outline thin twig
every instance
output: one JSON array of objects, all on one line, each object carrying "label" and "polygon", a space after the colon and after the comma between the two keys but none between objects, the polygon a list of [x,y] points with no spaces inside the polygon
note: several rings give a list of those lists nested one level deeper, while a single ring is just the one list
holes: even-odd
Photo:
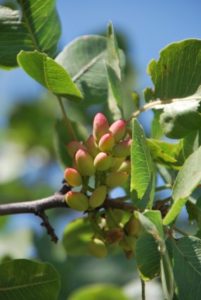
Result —
[{"label": "thin twig", "polygon": [[157,99],[159,100],[152,101],[146,104],[138,110],[134,112],[128,120],[127,122],[129,122],[134,118],[138,117],[141,113],[151,109],[158,105],[167,104],[172,103],[174,101],[172,100],[161,100]]},{"label": "thin twig", "polygon": [[58,238],[53,227],[51,225],[49,221],[48,217],[43,210],[35,214],[40,217],[42,220],[41,226],[44,226],[46,229],[47,233],[51,238],[51,240],[55,243],[57,243],[58,239]]},{"label": "thin twig", "polygon": [[145,283],[143,279],[141,279],[141,288],[142,300],[146,300],[145,289]]},{"label": "thin twig", "polygon": [[58,96],[57,97],[62,113],[63,117],[67,130],[67,131],[70,136],[72,140],[77,140],[77,138],[72,126],[71,122],[67,116],[62,100],[62,98]]}]

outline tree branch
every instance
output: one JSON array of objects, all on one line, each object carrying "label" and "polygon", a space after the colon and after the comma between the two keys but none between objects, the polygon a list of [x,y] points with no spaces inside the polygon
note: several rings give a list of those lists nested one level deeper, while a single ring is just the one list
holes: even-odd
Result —
[{"label": "tree branch", "polygon": [[[70,189],[68,186],[64,185],[61,190],[57,193],[51,196],[44,198],[31,201],[27,201],[14,203],[2,204],[0,206],[0,216],[17,214],[32,213],[41,218],[42,220],[41,225],[45,227],[47,231],[48,235],[50,235],[52,241],[56,243],[58,239],[55,233],[54,229],[49,222],[48,217],[45,212],[47,210],[62,207],[68,208],[64,198],[64,194]],[[122,201],[122,198],[118,198],[114,199],[106,199],[102,207],[105,208],[116,208],[131,211],[135,209],[133,205]],[[123,198],[126,199],[126,197]]]}]

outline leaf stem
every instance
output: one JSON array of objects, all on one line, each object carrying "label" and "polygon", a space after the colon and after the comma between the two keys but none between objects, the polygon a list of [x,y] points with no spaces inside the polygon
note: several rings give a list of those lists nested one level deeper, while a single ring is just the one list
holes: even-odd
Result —
[{"label": "leaf stem", "polygon": [[143,279],[141,279],[141,288],[142,300],[146,300],[145,289],[145,283]]},{"label": "leaf stem", "polygon": [[58,96],[57,97],[62,113],[63,117],[68,133],[70,136],[72,140],[77,140],[77,138],[72,126],[72,124],[68,117],[67,116],[66,112],[65,111],[64,104],[63,106],[62,98]]}]

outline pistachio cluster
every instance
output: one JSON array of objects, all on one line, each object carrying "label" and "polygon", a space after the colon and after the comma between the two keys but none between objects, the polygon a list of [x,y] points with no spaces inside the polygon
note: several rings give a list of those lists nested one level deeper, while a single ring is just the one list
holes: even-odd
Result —
[{"label": "pistachio cluster", "polygon": [[110,125],[105,115],[101,113],[97,113],[94,118],[93,125],[93,132],[84,143],[77,141],[71,141],[67,146],[67,150],[73,161],[73,167],[67,167],[64,173],[64,177],[67,182],[73,189],[67,193],[65,197],[66,202],[71,208],[82,211],[93,209],[102,206],[110,189],[121,186],[124,186],[128,181],[130,170],[130,154],[131,138],[128,130],[126,121],[121,119],[116,121]]}]

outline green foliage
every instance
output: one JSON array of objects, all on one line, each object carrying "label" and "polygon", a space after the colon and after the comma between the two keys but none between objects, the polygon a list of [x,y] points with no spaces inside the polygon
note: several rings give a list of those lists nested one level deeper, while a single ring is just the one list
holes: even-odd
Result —
[{"label": "green foliage", "polygon": [[110,285],[94,285],[86,287],[80,289],[74,293],[70,296],[69,300],[95,300],[93,299],[100,300],[117,300],[115,299],[122,300],[128,300],[128,299],[123,293],[120,288]]},{"label": "green foliage", "polygon": [[[153,191],[154,193],[154,187],[155,179],[154,168],[151,155],[148,147],[143,129],[136,119],[134,119],[132,128],[133,132],[133,139],[131,149],[131,185],[130,190],[133,195],[134,199],[134,204],[144,208],[149,204],[151,205],[154,196]],[[143,200],[143,197],[148,189],[148,194]],[[137,198],[135,201],[135,197]]]},{"label": "green foliage", "polygon": [[173,245],[174,272],[176,282],[178,289],[178,295],[179,299],[187,300],[188,299],[199,299],[201,291],[200,283],[201,277],[201,240],[192,236],[184,237],[179,240],[174,242]]},{"label": "green foliage", "polygon": [[7,299],[11,300],[18,299],[34,300],[36,299],[41,300],[48,299],[52,300],[56,300],[58,295],[60,286],[60,282],[58,274],[52,266],[48,264],[31,261],[23,259],[18,259],[20,260],[15,260],[6,262],[0,265],[0,295],[1,299]]},{"label": "green foliage", "polygon": [[160,57],[158,61],[152,60],[148,67],[148,71],[154,84],[154,88],[153,95],[154,99],[158,98],[164,100],[178,98],[183,98],[191,95],[195,93],[199,86],[201,82],[201,76],[200,72],[201,62],[200,52],[201,46],[201,41],[194,39],[191,39],[179,42],[169,45],[160,52]]},{"label": "green foliage", "polygon": [[178,214],[179,214],[182,208],[188,199],[192,192],[194,190],[201,180],[201,171],[200,167],[201,159],[201,147],[199,147],[195,152],[188,157],[178,174],[173,188],[173,195],[174,203],[170,210],[166,216],[163,222],[166,225],[173,221]]},{"label": "green foliage", "polygon": [[18,53],[22,50],[31,51],[35,49],[46,53],[50,56],[54,56],[57,48],[57,44],[60,36],[60,22],[55,6],[55,0],[18,0],[19,6],[19,10],[15,10],[1,6],[0,9],[0,65],[7,67],[13,67],[17,66],[17,62],[16,58]]},{"label": "green foliage", "polygon": [[91,240],[93,233],[89,220],[82,218],[80,218],[67,225],[64,231],[63,240],[63,244],[66,251],[69,255],[77,256],[78,255],[88,255],[89,253],[89,243]]},{"label": "green foliage", "polygon": [[81,93],[73,82],[70,76],[64,68],[57,63],[51,58],[46,55],[35,50],[32,52],[22,51],[18,54],[17,58],[19,66],[20,66],[33,78],[53,93],[57,95],[65,96],[71,99],[78,99],[82,98]]}]

